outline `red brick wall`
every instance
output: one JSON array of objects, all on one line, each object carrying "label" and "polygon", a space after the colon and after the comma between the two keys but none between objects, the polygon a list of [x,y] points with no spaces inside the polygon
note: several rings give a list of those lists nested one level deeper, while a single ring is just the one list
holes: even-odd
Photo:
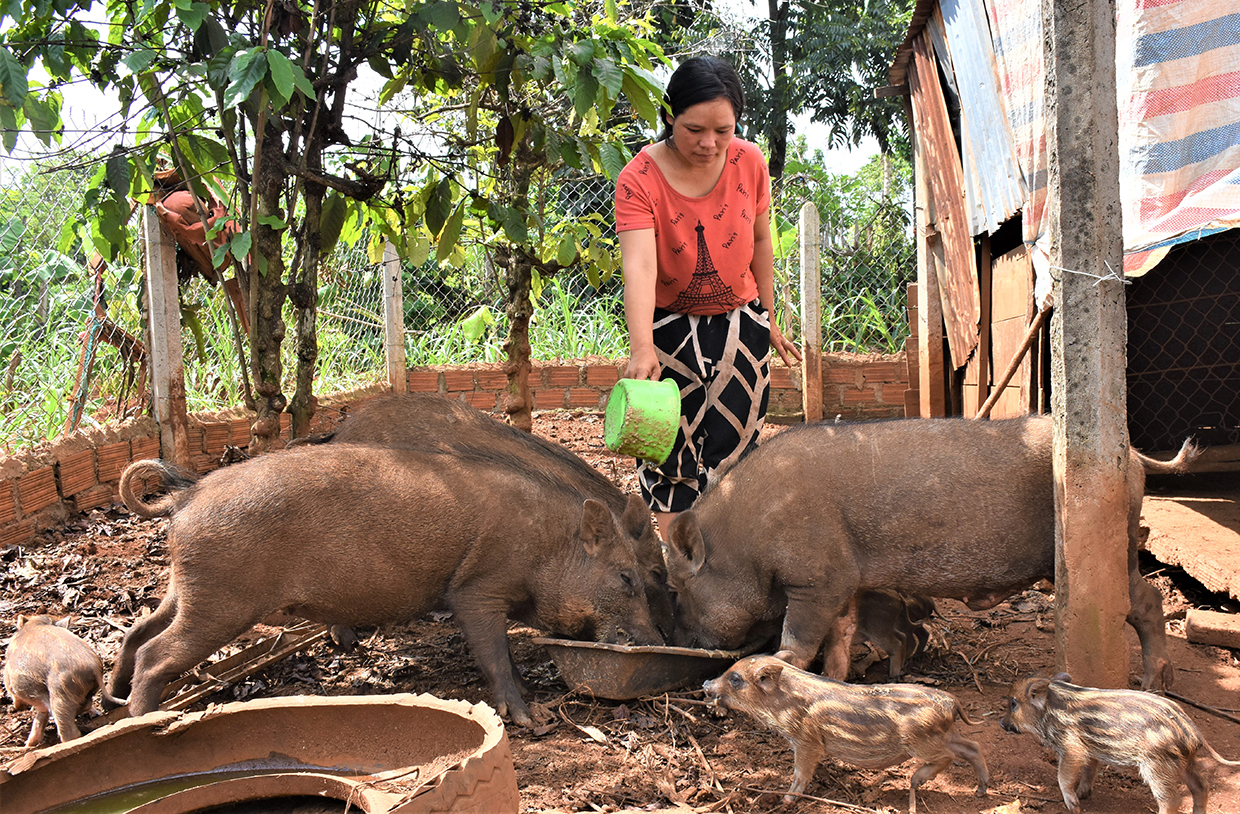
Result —
[{"label": "red brick wall", "polygon": [[[30,544],[38,533],[80,513],[115,502],[120,475],[131,461],[159,456],[159,437],[154,422],[147,418],[89,433],[79,432],[10,457],[0,457],[0,546]],[[855,420],[904,416],[903,393],[908,386],[903,355],[869,355],[827,354],[823,360],[824,417],[831,419],[838,415]],[[601,361],[534,364],[530,382],[536,410],[603,411],[610,389],[622,375],[626,361]],[[432,392],[463,401],[483,411],[502,413],[508,382],[500,364],[409,369],[406,376],[409,391]],[[218,467],[229,446],[243,448],[248,444],[251,419],[240,411],[225,415],[202,414],[189,418],[192,467],[201,475]],[[796,421],[802,416],[801,372],[778,364],[772,368],[772,388],[768,415],[775,421]],[[373,385],[357,391],[322,397],[311,432],[321,432],[334,427],[349,408],[387,389],[386,385]],[[289,415],[281,420],[281,436],[289,438]]]}]

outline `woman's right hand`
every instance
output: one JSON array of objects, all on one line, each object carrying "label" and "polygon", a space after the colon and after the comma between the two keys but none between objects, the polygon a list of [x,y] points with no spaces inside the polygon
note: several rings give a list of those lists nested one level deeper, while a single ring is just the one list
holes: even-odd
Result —
[{"label": "woman's right hand", "polygon": [[632,348],[631,355],[624,377],[629,379],[650,380],[658,380],[661,372],[661,366],[658,360],[657,355],[653,347],[646,348]]}]

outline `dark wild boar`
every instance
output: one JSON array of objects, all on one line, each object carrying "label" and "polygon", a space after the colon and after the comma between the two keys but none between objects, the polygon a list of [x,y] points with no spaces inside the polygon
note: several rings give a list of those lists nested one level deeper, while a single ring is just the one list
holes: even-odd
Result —
[{"label": "dark wild boar", "polygon": [[[582,497],[603,501],[618,517],[625,516],[628,500],[616,485],[574,453],[558,444],[511,426],[461,402],[433,394],[380,394],[359,405],[334,432],[312,437],[300,443],[359,443],[451,453],[465,458],[486,460],[497,455],[510,456],[578,491]],[[642,566],[646,593],[652,619],[665,638],[671,635],[673,613],[661,543],[647,514],[631,528],[624,529]]]},{"label": "dark wild boar", "polygon": [[977,795],[985,795],[989,778],[987,767],[977,743],[961,736],[954,729],[955,719],[973,725],[955,697],[946,692],[911,684],[857,685],[811,674],[770,656],[751,656],[737,662],[720,677],[703,684],[708,697],[727,708],[743,712],[785,737],[794,746],[794,779],[784,802],[791,802],[808,787],[820,762],[827,756],[863,768],[882,769],[915,759],[922,763],[910,779],[909,806],[911,814],[916,813],[916,790],[958,759],[970,763],[978,779]]},{"label": "dark wild boar", "polygon": [[[1054,511],[1052,488],[1052,421],[1046,415],[1005,420],[915,419],[851,425],[827,423],[793,428],[772,438],[738,463],[671,525],[668,551],[669,583],[677,597],[676,645],[736,649],[782,618],[781,657],[805,668],[824,645],[824,673],[840,679],[847,675],[857,593],[876,588],[964,600],[972,609],[985,609],[1038,581],[1055,578]],[[1129,621],[1140,638],[1144,661],[1143,688],[1171,684],[1160,593],[1140,576],[1136,561],[1144,472],[1180,472],[1199,453],[1187,443],[1175,460],[1164,464],[1133,451],[1129,467]]]},{"label": "dark wild boar", "polygon": [[96,689],[102,689],[105,700],[117,705],[125,703],[113,697],[104,687],[102,661],[90,645],[67,629],[70,621],[68,617],[58,620],[46,615],[17,618],[17,630],[5,652],[4,685],[14,701],[14,709],[33,708],[36,714],[25,746],[34,747],[42,743],[49,716],[54,721],[61,743],[77,738],[82,734],[76,723],[77,716],[88,710]]},{"label": "dark wild boar", "polygon": [[276,610],[331,625],[370,626],[409,620],[438,607],[450,609],[491,687],[497,711],[524,725],[532,722],[507,645],[507,618],[516,618],[558,636],[616,642],[625,632],[638,644],[662,644],[649,616],[636,558],[620,531],[649,513],[635,496],[619,518],[600,501],[585,499],[553,477],[527,469],[525,462],[498,455],[488,462],[444,453],[333,443],[274,453],[210,473],[195,484],[148,504],[133,493],[135,479],[169,472],[162,462],[135,461],[121,478],[121,494],[129,508],[145,517],[171,514],[168,529],[171,578],[167,595],[153,614],[141,620],[126,634],[113,674],[113,694],[130,692],[130,711],[136,715],[156,709],[166,684]]},{"label": "dark wild boar", "polygon": [[895,679],[899,677],[907,660],[924,649],[930,637],[923,625],[937,612],[932,598],[917,595],[905,596],[889,589],[875,589],[862,592],[858,598],[856,639],[872,642],[889,656],[889,678]]},{"label": "dark wild boar", "polygon": [[1066,808],[1075,814],[1081,810],[1080,800],[1089,797],[1099,764],[1136,767],[1156,798],[1160,814],[1176,814],[1181,804],[1180,783],[1185,782],[1193,798],[1193,814],[1206,814],[1209,790],[1207,781],[1197,766],[1198,753],[1204,751],[1221,764],[1240,767],[1240,762],[1223,759],[1205,740],[1194,723],[1174,701],[1151,693],[1116,689],[1096,689],[1073,685],[1069,675],[1062,673],[1051,679],[1035,676],[1019,680],[1013,685],[1001,726],[1009,732],[1033,734],[1059,754],[1058,780]]}]

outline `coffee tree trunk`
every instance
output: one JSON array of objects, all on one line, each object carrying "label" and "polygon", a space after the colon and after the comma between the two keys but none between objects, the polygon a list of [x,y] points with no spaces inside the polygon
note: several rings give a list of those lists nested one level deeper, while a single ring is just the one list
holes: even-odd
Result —
[{"label": "coffee tree trunk", "polygon": [[529,329],[533,308],[531,299],[532,277],[532,266],[520,253],[504,245],[498,252],[497,263],[506,269],[507,295],[506,310],[509,326],[508,335],[503,345],[507,358],[504,368],[508,381],[504,409],[510,424],[527,432],[532,431],[533,396],[529,384],[529,376],[532,368]]},{"label": "coffee tree trunk", "polygon": [[[280,417],[288,401],[281,391],[281,344],[287,328],[282,318],[282,308],[286,294],[281,233],[267,224],[282,221],[280,202],[285,180],[278,161],[256,155],[254,184],[258,216],[251,224],[254,240],[255,263],[251,275],[251,362],[255,388],[256,417],[251,429],[249,451],[252,456],[268,451],[279,435]],[[283,149],[280,135],[268,127],[263,148],[271,154]]]},{"label": "coffee tree trunk", "polygon": [[321,216],[325,187],[317,184],[307,184],[305,194],[305,217],[303,221],[303,234],[301,260],[299,267],[300,274],[293,287],[293,298],[296,309],[297,363],[295,391],[289,409],[291,416],[291,436],[295,438],[303,437],[309,433],[310,424],[317,407],[317,399],[312,391],[317,360],[317,286],[319,265],[322,253]]}]

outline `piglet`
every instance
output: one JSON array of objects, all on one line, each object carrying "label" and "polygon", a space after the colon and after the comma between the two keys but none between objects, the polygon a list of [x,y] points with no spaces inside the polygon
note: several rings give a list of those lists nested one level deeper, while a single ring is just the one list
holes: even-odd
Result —
[{"label": "piglet", "polygon": [[937,612],[933,599],[915,594],[907,596],[891,589],[873,589],[860,592],[857,601],[857,625],[855,639],[869,641],[881,648],[889,657],[889,678],[894,680],[902,674],[904,662],[925,648],[929,635],[923,626]]},{"label": "piglet", "polygon": [[7,692],[14,700],[14,709],[35,708],[35,718],[25,746],[34,747],[42,742],[49,712],[54,721],[62,743],[81,736],[75,718],[89,708],[95,689],[103,689],[103,698],[118,706],[126,702],[113,698],[103,685],[103,666],[100,658],[86,642],[68,630],[69,617],[57,620],[45,614],[30,617],[18,616],[18,628],[5,653],[4,681]]},{"label": "piglet", "polygon": [[909,684],[854,685],[816,675],[794,667],[771,656],[751,656],[737,662],[720,677],[703,684],[708,697],[727,708],[744,712],[783,735],[794,746],[795,776],[784,801],[789,803],[806,790],[820,761],[827,756],[863,768],[881,769],[915,759],[923,762],[910,779],[909,814],[916,813],[916,789],[960,758],[971,764],[979,780],[977,795],[985,795],[989,777],[987,767],[977,743],[960,736],[954,729],[954,718],[973,725],[954,696],[942,691]]},{"label": "piglet", "polygon": [[1193,814],[1206,814],[1209,786],[1197,766],[1197,753],[1203,749],[1218,762],[1230,766],[1240,766],[1240,762],[1224,760],[1204,739],[1197,727],[1174,701],[1146,692],[1115,689],[1097,689],[1073,685],[1069,675],[1063,672],[1050,679],[1038,676],[1023,678],[1013,685],[1001,726],[1009,732],[1034,734],[1059,754],[1058,780],[1066,808],[1075,814],[1081,810],[1079,800],[1088,797],[1099,764],[1137,767],[1158,802],[1159,814],[1174,814],[1180,807],[1179,781],[1186,783],[1193,797]]}]

